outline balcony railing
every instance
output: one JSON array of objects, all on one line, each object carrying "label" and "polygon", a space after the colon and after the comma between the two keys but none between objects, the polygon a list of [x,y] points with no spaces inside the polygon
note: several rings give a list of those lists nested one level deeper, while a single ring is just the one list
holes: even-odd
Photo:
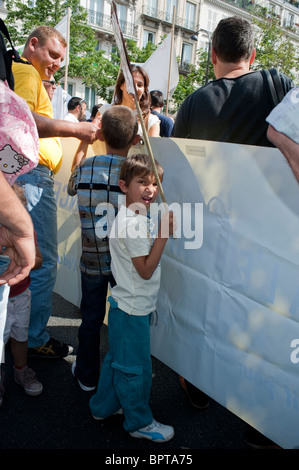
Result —
[{"label": "balcony railing", "polygon": [[[162,11],[152,7],[145,5],[143,5],[142,10],[142,14],[145,16],[153,18],[162,22],[170,23],[171,24],[173,20],[173,14],[172,12]],[[198,28],[195,22],[180,17],[176,15],[175,16],[174,23],[176,25],[194,32],[195,30],[196,32]]]},{"label": "balcony railing", "polygon": [[[90,25],[99,27],[103,29],[108,32],[112,32],[113,30],[110,16],[93,10],[88,10],[88,21]],[[120,28],[124,36],[130,37],[137,38],[137,27],[132,23],[119,19]]]},{"label": "balcony railing", "polygon": [[147,16],[157,19],[161,20],[163,19],[161,15],[163,13],[157,9],[150,6],[144,5],[143,5],[142,9],[142,13]]},{"label": "balcony railing", "polygon": [[[267,7],[260,5],[255,3],[255,0],[223,0],[226,2],[231,4],[248,11],[251,13],[254,11],[255,15],[260,13],[263,17],[267,12]],[[298,8],[299,6],[299,0],[289,1],[284,2],[284,3],[292,5]],[[276,16],[274,12],[272,13],[275,17]]]}]

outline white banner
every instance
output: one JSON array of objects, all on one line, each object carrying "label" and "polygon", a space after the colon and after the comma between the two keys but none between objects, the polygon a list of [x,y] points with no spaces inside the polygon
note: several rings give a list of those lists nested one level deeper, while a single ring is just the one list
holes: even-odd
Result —
[{"label": "white banner", "polygon": [[[158,313],[152,326],[152,354],[178,373],[182,375],[224,406],[284,448],[299,448],[298,420],[299,416],[299,234],[299,186],[284,158],[277,149],[180,139],[150,138],[154,156],[164,166],[163,186],[168,204],[173,204],[179,222],[176,239],[168,241],[162,260],[162,279],[157,308]],[[80,295],[78,264],[81,247],[78,213],[73,199],[65,194],[72,158],[79,141],[72,146],[69,139],[62,139],[64,151],[64,164],[56,177],[59,235],[58,276],[55,291],[78,306]],[[100,153],[98,148],[90,149],[91,154]]]},{"label": "white banner", "polygon": [[[171,34],[170,32],[163,41],[147,60],[144,64],[139,64],[147,71],[149,78],[149,91],[158,90],[162,92],[165,100],[167,97],[168,87],[169,85],[169,95],[171,97],[179,81],[179,73],[177,60],[174,47],[171,52]],[[170,83],[168,84],[170,57],[171,57]]]}]

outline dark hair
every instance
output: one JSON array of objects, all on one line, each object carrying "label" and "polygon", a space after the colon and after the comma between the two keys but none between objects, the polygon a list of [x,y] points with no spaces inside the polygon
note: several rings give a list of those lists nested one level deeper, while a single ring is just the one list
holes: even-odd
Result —
[{"label": "dark hair", "polygon": [[74,110],[77,106],[83,102],[85,102],[84,100],[78,97],[72,97],[69,101],[67,105],[68,110],[70,111]]},{"label": "dark hair", "polygon": [[[120,177],[119,179],[124,181],[127,187],[129,185],[132,179],[136,176],[145,176],[149,174],[154,174],[151,158],[146,154],[136,154],[126,158],[126,159],[122,165],[120,173]],[[162,181],[163,177],[163,169],[159,162],[156,159],[155,162],[160,180]]]},{"label": "dark hair", "polygon": [[95,118],[97,113],[99,110],[102,105],[103,107],[103,104],[96,104],[98,105],[94,105],[91,112],[91,116],[90,116],[91,118]]},{"label": "dark hair", "polygon": [[246,20],[240,17],[234,16],[221,20],[214,31],[212,39],[212,46],[218,58],[224,62],[238,63],[241,60],[249,60],[254,49],[254,42],[253,31],[250,23]]},{"label": "dark hair", "polygon": [[[132,66],[132,74],[136,73],[136,72],[140,73],[143,77],[144,81],[144,92],[140,99],[139,104],[143,115],[145,116],[150,112],[151,98],[150,93],[148,89],[149,83],[149,78],[146,71],[142,67],[138,66]],[[118,78],[116,83],[115,90],[114,104],[118,105],[122,104],[122,91],[120,87],[125,81],[124,75],[122,71],[121,71]]]},{"label": "dark hair", "polygon": [[128,107],[119,105],[121,106],[112,106],[105,111],[102,117],[101,124],[101,130],[106,143],[113,148],[118,149],[124,149],[130,144],[131,144],[138,131],[138,123],[136,114]]},{"label": "dark hair", "polygon": [[151,104],[152,108],[155,107],[163,108],[164,107],[164,103],[163,94],[161,91],[157,90],[154,90],[150,92],[151,98]]}]

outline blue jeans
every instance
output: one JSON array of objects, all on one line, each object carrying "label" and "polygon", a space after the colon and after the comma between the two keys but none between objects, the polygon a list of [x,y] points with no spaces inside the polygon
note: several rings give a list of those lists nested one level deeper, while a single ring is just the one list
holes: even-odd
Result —
[{"label": "blue jeans", "polygon": [[79,343],[77,353],[75,374],[78,379],[88,386],[96,386],[98,382],[100,366],[100,330],[103,323],[106,311],[106,301],[108,284],[114,285],[114,280],[112,275],[91,275],[81,272],[81,285],[82,289],[81,310],[82,321],[78,331],[78,337]]},{"label": "blue jeans", "polygon": [[118,308],[110,306],[108,325],[109,343],[109,350],[102,365],[99,381],[96,394],[91,397],[89,404],[91,412],[93,416],[105,418],[115,413],[121,407],[125,416],[124,427],[126,431],[132,432],[151,423],[153,418],[149,403],[152,381],[152,367],[150,351],[150,315],[141,316],[129,315]]},{"label": "blue jeans", "polygon": [[37,270],[32,270],[30,274],[31,279],[30,290],[32,295],[31,312],[28,339],[28,347],[35,347],[41,346],[49,340],[49,334],[45,329],[52,312],[52,294],[56,279],[57,269],[57,209],[54,188],[54,180],[52,172],[44,165],[39,164],[36,168],[25,174],[18,177],[17,182],[21,184],[24,188],[27,200],[27,208],[31,216],[36,233],[39,247],[42,254],[43,260],[42,267]]}]

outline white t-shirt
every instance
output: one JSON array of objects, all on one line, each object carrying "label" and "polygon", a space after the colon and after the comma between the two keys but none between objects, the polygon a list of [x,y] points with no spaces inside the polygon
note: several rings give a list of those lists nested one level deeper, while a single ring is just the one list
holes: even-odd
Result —
[{"label": "white t-shirt", "polygon": [[70,113],[68,113],[64,118],[64,120],[72,122],[76,122],[78,123],[79,121],[74,114]]},{"label": "white t-shirt", "polygon": [[112,273],[116,282],[116,286],[112,288],[111,294],[120,309],[129,314],[136,315],[145,315],[149,314],[155,310],[157,297],[160,284],[160,266],[159,264],[149,280],[142,279],[136,270],[132,262],[132,258],[148,255],[154,241],[151,237],[148,228],[149,219],[130,210],[122,205],[112,226],[109,239],[110,252],[112,261],[111,266]]},{"label": "white t-shirt", "polygon": [[[147,132],[148,134],[150,129],[155,123],[160,122],[158,116],[154,115],[151,113],[149,113],[147,124]],[[140,123],[138,123],[138,134],[142,136],[143,136],[143,132],[142,127]]]}]

